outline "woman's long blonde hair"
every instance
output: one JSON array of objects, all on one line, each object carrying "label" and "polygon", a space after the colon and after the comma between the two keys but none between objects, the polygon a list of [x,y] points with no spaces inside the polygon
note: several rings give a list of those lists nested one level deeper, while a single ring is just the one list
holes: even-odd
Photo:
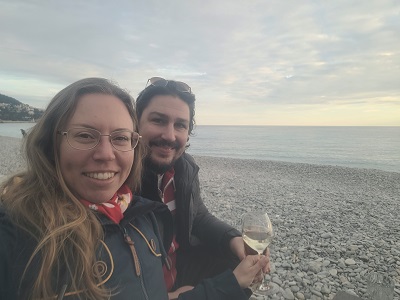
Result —
[{"label": "woman's long blonde hair", "polygon": [[[65,126],[74,113],[78,101],[83,95],[97,93],[113,95],[120,99],[126,106],[132,120],[134,130],[137,130],[137,121],[133,101],[129,94],[108,80],[100,78],[88,78],[76,82],[61,90],[51,101],[43,115],[29,132],[24,141],[24,153],[26,157],[27,168],[25,172],[18,174],[3,185],[0,192],[0,198],[7,212],[15,223],[35,238],[38,243],[35,251],[32,255],[27,267],[34,257],[39,257],[41,261],[33,288],[28,294],[34,299],[43,299],[54,298],[57,292],[54,288],[54,275],[59,275],[57,271],[62,266],[67,273],[67,277],[72,278],[67,290],[77,291],[82,290],[81,297],[85,299],[98,299],[109,298],[111,292],[98,285],[101,279],[93,268],[96,258],[96,251],[99,242],[103,236],[103,231],[100,223],[95,215],[83,206],[66,185],[60,170],[59,153],[61,136],[57,134],[57,130],[65,130]],[[139,189],[142,168],[143,146],[139,144],[134,153],[134,163],[126,183],[134,192]]]}]

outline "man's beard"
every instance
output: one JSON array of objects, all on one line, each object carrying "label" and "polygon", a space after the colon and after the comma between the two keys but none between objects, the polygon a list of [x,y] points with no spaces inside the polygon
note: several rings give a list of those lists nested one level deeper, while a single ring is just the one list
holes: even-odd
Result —
[{"label": "man's beard", "polygon": [[154,162],[151,158],[151,153],[149,153],[146,157],[144,162],[145,168],[148,168],[157,174],[163,174],[173,167],[174,165],[176,160],[172,160],[171,162],[167,164],[163,164],[156,162]]},{"label": "man's beard", "polygon": [[173,167],[176,161],[176,159],[171,159],[173,160],[169,163],[160,163],[152,160],[151,155],[152,153],[151,146],[168,146],[174,149],[180,149],[180,146],[178,142],[168,142],[164,140],[154,140],[149,142],[149,145],[148,152],[145,159],[144,163],[146,168],[148,168],[154,172],[158,174],[163,174]]}]

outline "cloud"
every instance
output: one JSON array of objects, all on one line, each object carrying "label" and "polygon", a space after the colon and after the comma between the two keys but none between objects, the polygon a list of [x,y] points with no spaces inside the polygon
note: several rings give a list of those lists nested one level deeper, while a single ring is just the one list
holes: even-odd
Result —
[{"label": "cloud", "polygon": [[255,111],[259,111],[258,120],[264,119],[262,114],[268,107],[283,110],[293,105],[313,109],[317,106],[349,105],[391,105],[396,108],[400,102],[400,87],[397,82],[400,77],[400,3],[395,0],[348,1],[340,0],[329,2],[301,1],[202,1],[198,0],[188,1],[132,1],[124,0],[117,3],[100,1],[58,1],[46,2],[30,0],[22,1],[0,0],[0,40],[0,91],[29,104],[43,107],[44,97],[49,101],[52,92],[80,78],[93,76],[106,77],[117,81],[135,96],[143,89],[148,78],[158,76],[185,81],[190,85],[197,96],[199,111],[211,116],[210,108],[222,115],[220,119],[233,121],[239,107],[245,122],[253,123]]}]

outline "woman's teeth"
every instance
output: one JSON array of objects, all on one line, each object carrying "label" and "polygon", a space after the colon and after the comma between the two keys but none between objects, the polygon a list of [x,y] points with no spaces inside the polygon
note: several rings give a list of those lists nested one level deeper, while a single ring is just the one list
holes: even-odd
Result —
[{"label": "woman's teeth", "polygon": [[85,173],[85,176],[96,179],[103,180],[105,180],[114,177],[115,173],[113,172],[106,172],[104,173]]}]

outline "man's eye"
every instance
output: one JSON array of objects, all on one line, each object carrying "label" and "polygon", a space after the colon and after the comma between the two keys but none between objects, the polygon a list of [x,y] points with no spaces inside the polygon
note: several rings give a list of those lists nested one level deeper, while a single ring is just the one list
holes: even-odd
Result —
[{"label": "man's eye", "polygon": [[156,119],[152,119],[152,122],[158,124],[162,124],[166,122],[162,119],[160,118],[154,118]]},{"label": "man's eye", "polygon": [[176,127],[182,129],[186,129],[187,128],[186,124],[180,123],[176,124]]}]

